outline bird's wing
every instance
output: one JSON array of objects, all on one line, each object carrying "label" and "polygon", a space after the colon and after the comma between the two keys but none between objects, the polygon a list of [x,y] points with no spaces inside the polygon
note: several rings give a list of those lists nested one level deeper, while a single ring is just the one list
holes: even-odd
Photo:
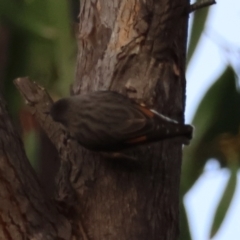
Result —
[{"label": "bird's wing", "polygon": [[127,143],[131,144],[132,143],[143,142],[147,139],[146,135],[150,132],[154,130],[154,113],[152,112],[148,109],[139,105],[135,104],[134,103],[134,107],[127,109],[128,114],[128,118],[125,119],[125,121],[119,122],[118,126],[114,129],[112,129],[112,136],[114,136],[120,140]]}]

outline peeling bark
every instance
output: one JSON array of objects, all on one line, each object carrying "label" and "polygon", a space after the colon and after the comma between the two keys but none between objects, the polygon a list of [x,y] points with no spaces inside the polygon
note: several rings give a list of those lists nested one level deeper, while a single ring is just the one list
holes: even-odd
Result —
[{"label": "peeling bark", "polygon": [[[185,86],[185,64],[187,25],[188,16],[185,11],[188,7],[188,1],[171,1],[167,0],[157,1],[126,0],[118,1],[100,1],[81,1],[79,32],[79,52],[76,79],[73,89],[74,94],[81,94],[85,92],[110,89],[115,90],[149,106],[153,107],[164,114],[180,121],[184,120]],[[89,239],[116,239],[120,240],[129,239],[170,239],[178,239],[178,206],[182,145],[173,139],[131,150],[132,154],[139,159],[139,166],[130,171],[121,167],[121,163],[108,162],[99,157],[88,155],[87,160],[82,165],[81,171],[85,172],[84,177],[80,174],[77,180],[86,183],[77,190],[80,206],[80,214],[83,224],[87,230]],[[88,174],[86,168],[90,161],[94,170]],[[81,160],[87,157],[82,155]]]},{"label": "peeling bark", "polygon": [[[59,228],[66,234],[62,239],[107,240],[146,240],[176,240],[179,233],[178,229],[179,189],[182,147],[179,141],[172,139],[128,150],[126,154],[132,154],[139,160],[133,163],[107,158],[97,153],[90,152],[71,140],[66,140],[60,125],[54,123],[47,113],[52,103],[51,99],[44,89],[25,78],[14,81],[29,105],[31,111],[36,117],[47,134],[58,150],[61,160],[61,167],[58,178],[57,202],[60,207],[57,211],[63,212],[71,227],[61,228],[61,224],[56,223],[53,233]],[[184,121],[185,85],[185,64],[187,25],[189,4],[187,0],[173,1],[165,0],[151,1],[139,0],[81,0],[78,42],[79,50],[77,65],[76,80],[73,86],[73,94],[80,94],[91,91],[102,90],[115,90],[149,106],[153,107],[164,114],[179,121]],[[51,211],[57,207],[51,204],[51,210],[41,208],[40,213],[46,213],[47,217],[56,219],[59,213]],[[36,180],[25,181],[37,189],[36,199],[44,199]],[[41,227],[41,234],[48,233],[49,228],[47,220]]]}]

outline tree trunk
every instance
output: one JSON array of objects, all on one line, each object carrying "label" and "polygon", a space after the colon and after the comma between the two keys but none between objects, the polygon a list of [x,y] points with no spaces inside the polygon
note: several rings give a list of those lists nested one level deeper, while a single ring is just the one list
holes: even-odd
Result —
[{"label": "tree trunk", "polygon": [[[81,1],[79,32],[78,39],[79,50],[76,79],[73,89],[74,94],[80,94],[85,92],[108,89],[117,91],[156,109],[162,113],[179,121],[183,121],[185,82],[184,72],[185,68],[186,37],[188,16],[186,12],[188,1],[173,1],[162,0],[154,1],[122,0],[108,1],[104,0],[94,1]],[[116,239],[121,240],[158,239],[171,240],[178,238],[179,181],[180,177],[182,147],[180,143],[174,140],[168,140],[131,150],[131,152],[138,160],[135,166],[122,166],[121,162],[106,160],[85,150],[78,160],[83,162],[77,182],[81,183],[77,189],[80,213],[85,232],[89,239]]]},{"label": "tree trunk", "polygon": [[[58,124],[54,123],[46,113],[52,103],[51,99],[43,89],[25,79],[16,79],[16,84],[43,128],[57,148],[61,159],[61,166],[58,179],[58,189],[57,204],[46,199],[39,186],[23,153],[21,143],[16,149],[17,155],[12,155],[13,162],[6,167],[16,169],[15,181],[19,179],[19,186],[12,184],[12,193],[3,194],[10,206],[15,204],[20,215],[18,228],[16,232],[23,235],[9,236],[10,230],[5,227],[9,222],[14,223],[15,217],[4,219],[1,215],[2,239],[39,239],[55,239],[124,240],[128,239],[135,240],[177,240],[179,233],[178,213],[179,209],[179,192],[182,146],[180,142],[175,139],[167,140],[128,150],[124,154],[134,156],[135,161],[114,159],[109,159],[97,153],[90,152],[72,141],[65,141],[62,130]],[[151,107],[166,115],[179,121],[185,121],[183,116],[185,97],[185,63],[188,1],[182,0],[151,0],[147,1],[135,0],[81,0],[78,41],[79,49],[76,78],[73,88],[73,94],[81,94],[85,92],[100,90],[112,90],[117,91]],[[2,143],[0,148],[2,152],[1,157],[9,161],[10,143],[7,147]],[[22,193],[17,201],[10,200],[13,195],[18,196],[20,188],[24,189],[25,202],[21,208]],[[11,142],[20,143],[17,135],[7,139]],[[0,125],[2,132],[11,120],[8,119]],[[5,142],[7,134],[1,133],[0,138],[1,142]],[[5,180],[1,182],[7,186],[6,173],[2,172]]]}]

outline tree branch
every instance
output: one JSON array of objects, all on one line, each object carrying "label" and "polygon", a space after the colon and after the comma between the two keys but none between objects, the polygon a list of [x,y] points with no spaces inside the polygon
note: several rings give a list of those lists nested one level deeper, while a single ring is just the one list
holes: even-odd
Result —
[{"label": "tree branch", "polygon": [[69,238],[71,232],[71,228],[64,217],[58,213],[54,203],[46,199],[45,195],[28,160],[24,151],[22,142],[17,132],[14,128],[6,109],[5,103],[2,97],[0,95],[0,181],[1,196],[0,199],[0,239],[20,239],[19,236],[23,239],[46,239]]},{"label": "tree branch", "polygon": [[216,2],[215,0],[201,0],[197,2],[194,2],[196,3],[190,5],[188,11],[188,13],[190,13],[198,10],[202,8],[204,8],[210,6],[217,3]]},{"label": "tree branch", "polygon": [[[14,83],[26,101],[32,114],[34,115],[41,126],[58,150],[61,163],[60,169],[57,178],[57,192],[56,199],[61,205],[63,210],[71,219],[76,218],[81,210],[81,204],[76,204],[79,200],[76,194],[75,189],[82,191],[84,191],[80,189],[84,188],[85,180],[88,180],[89,173],[92,171],[91,164],[85,162],[82,158],[83,154],[87,158],[89,151],[81,148],[75,141],[69,140],[66,141],[64,132],[59,124],[53,121],[49,114],[49,110],[53,102],[51,98],[44,88],[33,82],[29,78],[25,77],[14,80]],[[75,226],[74,232],[80,232],[76,235],[87,236],[83,229],[85,229],[79,220],[79,226]],[[82,182],[76,182],[81,173]],[[84,167],[81,166],[85,163]]]},{"label": "tree branch", "polygon": [[49,115],[48,112],[53,103],[53,101],[49,95],[45,90],[44,88],[39,85],[35,82],[30,81],[29,78],[25,77],[23,78],[18,78],[14,80],[14,84],[18,89],[29,107],[30,112],[36,117],[40,125],[47,134],[50,139],[57,148],[59,147],[59,139],[61,139],[63,134],[63,132],[59,124],[53,121]]}]

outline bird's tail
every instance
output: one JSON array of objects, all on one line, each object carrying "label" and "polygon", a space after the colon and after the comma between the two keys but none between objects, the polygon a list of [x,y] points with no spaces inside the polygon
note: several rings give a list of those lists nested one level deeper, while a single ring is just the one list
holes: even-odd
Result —
[{"label": "bird's tail", "polygon": [[175,122],[167,122],[157,121],[153,131],[148,135],[148,140],[151,141],[166,140],[164,139],[176,138],[181,139],[182,143],[186,145],[188,145],[189,144],[191,139],[192,139],[193,133],[193,127],[190,125],[186,125]]}]

